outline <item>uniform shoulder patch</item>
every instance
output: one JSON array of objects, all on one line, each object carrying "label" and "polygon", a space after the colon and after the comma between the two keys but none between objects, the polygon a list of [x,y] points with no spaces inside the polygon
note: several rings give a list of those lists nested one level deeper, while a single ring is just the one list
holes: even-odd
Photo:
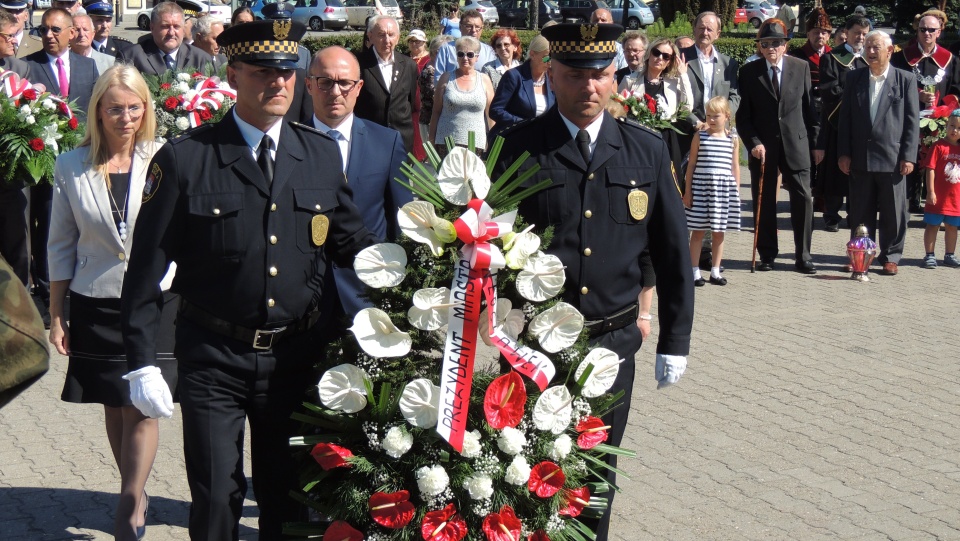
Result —
[{"label": "uniform shoulder patch", "polygon": [[161,182],[163,175],[162,169],[158,163],[153,162],[149,172],[145,180],[141,203],[147,203],[155,195],[160,182]]}]

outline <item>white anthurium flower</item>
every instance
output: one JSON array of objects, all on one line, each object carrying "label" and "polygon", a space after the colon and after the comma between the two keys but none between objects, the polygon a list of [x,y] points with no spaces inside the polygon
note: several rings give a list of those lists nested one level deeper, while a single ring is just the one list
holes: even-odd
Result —
[{"label": "white anthurium flower", "polygon": [[434,255],[439,256],[443,254],[443,245],[452,242],[456,239],[456,231],[452,223],[437,216],[435,208],[431,203],[424,201],[414,201],[406,204],[398,210],[398,222],[402,231],[414,241],[427,244]]},{"label": "white anthurium flower", "polygon": [[402,282],[406,274],[407,257],[404,249],[400,245],[389,243],[380,243],[368,247],[362,250],[355,256],[354,267],[358,277],[362,282],[372,288],[382,288],[395,287]]},{"label": "white anthurium flower", "polygon": [[473,198],[485,199],[492,183],[486,173],[486,168],[479,156],[463,147],[455,147],[449,153],[442,163],[437,175],[438,182],[444,198],[449,202],[460,205],[465,205]]},{"label": "white anthurium flower", "polygon": [[380,358],[391,357],[400,357],[408,353],[412,345],[412,340],[409,334],[401,331],[393,324],[387,313],[375,308],[365,308],[356,314],[353,325],[349,330],[354,333],[359,344],[364,351],[371,356]]},{"label": "white anthurium flower", "polygon": [[405,386],[399,402],[400,411],[406,420],[415,427],[428,429],[436,426],[438,421],[440,387],[435,385],[429,379],[421,378],[410,382]]},{"label": "white anthurium flower", "polygon": [[328,408],[346,413],[355,413],[364,409],[367,403],[367,395],[365,382],[369,380],[367,373],[362,369],[352,364],[341,364],[326,371],[317,385],[321,401]]},{"label": "white anthurium flower", "polygon": [[582,395],[589,398],[593,398],[601,396],[611,388],[619,372],[619,364],[623,362],[616,353],[606,348],[598,347],[590,351],[575,371],[575,377],[578,381],[588,366],[592,365],[593,369],[587,379],[582,390]]},{"label": "white anthurium flower", "polygon": [[449,308],[454,305],[449,302],[450,292],[449,288],[442,287],[440,288],[426,288],[418,290],[413,296],[413,306],[407,311],[408,320],[414,327],[426,331],[436,330],[447,324],[449,316]]},{"label": "white anthurium flower", "polygon": [[531,322],[529,329],[532,334],[537,337],[541,346],[549,353],[556,353],[573,345],[576,341],[584,326],[585,320],[582,314],[571,305],[564,302],[560,302],[536,316]]},{"label": "white anthurium flower", "polygon": [[554,297],[560,292],[565,281],[564,265],[558,257],[550,254],[539,252],[535,255],[529,257],[522,271],[517,275],[516,282],[517,291],[526,299],[535,302],[542,302]]},{"label": "white anthurium flower", "polygon": [[532,414],[533,422],[537,429],[555,434],[561,434],[567,429],[571,422],[573,410],[572,404],[573,398],[566,386],[558,385],[549,388],[540,395],[534,407]]},{"label": "white anthurium flower", "polygon": [[526,227],[523,231],[516,234],[510,234],[504,237],[504,248],[506,251],[505,258],[507,266],[512,269],[517,270],[524,268],[529,258],[538,252],[542,240],[535,234],[531,232],[533,225]]},{"label": "white anthurium flower", "polygon": [[[524,317],[521,310],[512,309],[512,303],[509,299],[503,298],[497,298],[496,322],[496,326],[513,339],[516,340],[522,331],[524,324]],[[489,337],[488,308],[486,308],[481,312],[478,330],[481,338],[486,345],[493,346],[493,344]]]}]

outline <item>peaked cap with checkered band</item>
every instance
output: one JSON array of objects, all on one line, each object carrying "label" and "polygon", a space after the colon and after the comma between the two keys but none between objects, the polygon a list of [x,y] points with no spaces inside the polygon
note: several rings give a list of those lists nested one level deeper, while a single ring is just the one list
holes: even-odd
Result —
[{"label": "peaked cap with checkered band", "polygon": [[617,39],[623,32],[623,26],[614,24],[558,24],[543,29],[542,35],[550,41],[550,57],[552,61],[557,61],[574,68],[583,69],[602,69],[608,66],[613,60],[617,52]]},{"label": "peaked cap with checkered band", "polygon": [[246,63],[281,69],[297,69],[299,43],[306,32],[306,27],[301,23],[287,19],[258,21],[232,26],[223,31],[216,39],[230,62],[238,61]]}]

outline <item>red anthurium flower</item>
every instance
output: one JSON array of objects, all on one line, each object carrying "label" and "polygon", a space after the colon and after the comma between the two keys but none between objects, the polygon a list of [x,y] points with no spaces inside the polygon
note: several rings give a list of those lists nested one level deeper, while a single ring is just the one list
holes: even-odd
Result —
[{"label": "red anthurium flower", "polygon": [[467,532],[467,525],[464,519],[457,511],[456,507],[451,503],[441,510],[431,511],[426,513],[421,526],[421,530],[422,536],[425,541],[459,541],[465,537]]},{"label": "red anthurium flower", "polygon": [[44,141],[39,138],[35,138],[29,141],[29,145],[31,149],[37,152],[43,151],[45,147]]},{"label": "red anthurium flower", "polygon": [[558,492],[565,482],[565,475],[560,467],[555,463],[548,461],[544,461],[533,467],[528,482],[528,489],[541,498],[547,498],[551,497]]},{"label": "red anthurium flower", "polygon": [[564,499],[563,506],[558,510],[558,514],[573,517],[579,516],[584,508],[589,504],[590,494],[588,487],[584,486],[576,489],[569,489],[564,491]]},{"label": "red anthurium flower", "polygon": [[521,530],[522,526],[520,521],[511,507],[506,505],[501,508],[500,513],[490,513],[483,521],[482,527],[488,541],[520,541],[521,537]]},{"label": "red anthurium flower", "polygon": [[363,533],[355,529],[347,522],[338,520],[331,523],[323,535],[323,541],[363,541],[364,538]]},{"label": "red anthurium flower", "polygon": [[544,530],[538,530],[533,533],[529,535],[527,541],[551,541]]},{"label": "red anthurium flower", "polygon": [[373,494],[369,500],[370,513],[373,520],[382,526],[394,529],[400,529],[407,525],[413,518],[415,511],[413,504],[409,500],[409,491],[402,490],[391,494],[380,492]]},{"label": "red anthurium flower", "polygon": [[657,104],[656,99],[648,94],[644,94],[644,98],[648,109],[651,113],[657,113]]},{"label": "red anthurium flower", "polygon": [[351,451],[345,448],[329,443],[319,443],[311,450],[311,454],[318,464],[326,471],[334,468],[345,467],[349,468],[350,464],[345,459],[353,456]]},{"label": "red anthurium flower", "polygon": [[524,407],[527,397],[523,381],[518,373],[512,370],[510,372],[495,379],[487,388],[484,401],[484,410],[487,422],[494,428],[499,430],[508,427],[515,428],[520,422],[524,413]]},{"label": "red anthurium flower", "polygon": [[594,448],[597,445],[607,440],[608,436],[607,431],[610,427],[603,424],[603,421],[597,417],[589,416],[576,425],[576,429],[580,434],[577,439],[577,443],[580,448],[585,450]]}]

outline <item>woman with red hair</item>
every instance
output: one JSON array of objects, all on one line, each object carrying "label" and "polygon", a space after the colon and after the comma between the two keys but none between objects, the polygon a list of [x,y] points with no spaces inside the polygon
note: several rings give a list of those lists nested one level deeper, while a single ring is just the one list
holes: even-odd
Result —
[{"label": "woman with red hair", "polygon": [[481,68],[481,71],[489,76],[493,84],[495,90],[503,74],[508,70],[520,65],[520,60],[522,57],[522,45],[518,36],[514,30],[508,29],[499,29],[494,34],[490,42],[496,55],[496,59],[488,63]]}]

